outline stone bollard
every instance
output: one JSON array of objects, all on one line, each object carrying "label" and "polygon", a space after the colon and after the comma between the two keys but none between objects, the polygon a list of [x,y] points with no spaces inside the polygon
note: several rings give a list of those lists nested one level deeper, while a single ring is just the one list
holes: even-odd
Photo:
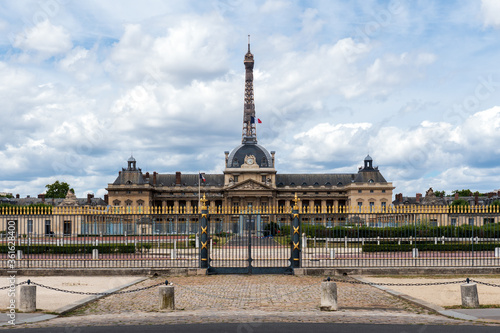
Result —
[{"label": "stone bollard", "polygon": [[92,259],[96,260],[99,259],[99,253],[98,249],[93,249],[92,252]]},{"label": "stone bollard", "polygon": [[412,257],[414,258],[418,258],[419,254],[418,248],[413,248],[412,251]]},{"label": "stone bollard", "polygon": [[496,247],[498,248],[495,248],[494,252],[495,258],[500,258],[500,247]]},{"label": "stone bollard", "polygon": [[[170,285],[164,285],[159,287],[159,309],[162,310],[174,310],[175,308],[174,286]],[[168,281],[165,282],[168,283]]]},{"label": "stone bollard", "polygon": [[338,311],[337,298],[337,286],[335,282],[331,281],[325,281],[321,283],[321,301],[320,310],[325,311]]},{"label": "stone bollard", "polygon": [[196,233],[195,244],[195,248],[198,249],[199,249],[199,237],[198,233]]},{"label": "stone bollard", "polygon": [[330,258],[333,259],[334,259],[336,255],[335,254],[335,249],[330,249]]},{"label": "stone bollard", "polygon": [[19,310],[26,313],[31,312],[35,312],[36,310],[36,286],[34,285],[22,285],[21,287],[20,285],[19,306]]},{"label": "stone bollard", "polygon": [[478,297],[477,284],[475,283],[464,283],[466,284],[461,284],[461,292],[462,306],[470,308],[479,308],[479,301]]},{"label": "stone bollard", "polygon": [[17,260],[21,260],[23,257],[23,251],[21,250],[17,250]]}]

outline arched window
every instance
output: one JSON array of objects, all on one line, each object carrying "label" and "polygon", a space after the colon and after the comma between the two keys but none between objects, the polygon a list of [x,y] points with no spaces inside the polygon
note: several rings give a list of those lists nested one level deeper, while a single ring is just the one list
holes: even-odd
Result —
[{"label": "arched window", "polygon": [[267,167],[267,159],[266,157],[262,157],[261,164],[262,167]]},{"label": "arched window", "polygon": [[239,166],[239,163],[237,158],[234,158],[232,164],[233,167],[235,167]]}]

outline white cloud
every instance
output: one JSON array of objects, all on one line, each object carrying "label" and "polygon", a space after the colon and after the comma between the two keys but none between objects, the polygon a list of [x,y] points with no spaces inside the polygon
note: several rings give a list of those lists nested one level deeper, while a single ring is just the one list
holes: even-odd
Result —
[{"label": "white cloud", "polygon": [[484,20],[485,25],[489,25],[498,28],[500,27],[500,2],[497,0],[482,0],[481,4],[481,8]]},{"label": "white cloud", "polygon": [[49,20],[46,20],[39,23],[35,26],[26,30],[24,33],[17,35],[14,42],[14,46],[25,51],[36,51],[48,56],[56,55],[68,51],[72,46],[70,35],[62,26],[53,26]]}]

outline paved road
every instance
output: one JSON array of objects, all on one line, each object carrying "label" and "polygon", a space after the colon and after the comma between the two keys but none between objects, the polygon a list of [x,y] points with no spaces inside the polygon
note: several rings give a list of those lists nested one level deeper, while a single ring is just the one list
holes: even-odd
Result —
[{"label": "paved road", "polygon": [[15,331],[21,333],[25,332],[32,333],[66,333],[70,332],[75,333],[111,333],[115,332],[119,333],[140,332],[145,333],[162,332],[178,332],[182,333],[186,332],[222,333],[226,332],[235,333],[251,333],[255,332],[262,333],[282,333],[295,332],[318,333],[324,332],[347,333],[364,333],[368,332],[377,333],[473,333],[498,333],[498,327],[464,326],[418,325],[382,325],[360,324],[330,324],[298,323],[227,323],[205,324],[170,325],[136,326],[116,326],[86,327],[58,327],[26,329],[22,328]]}]

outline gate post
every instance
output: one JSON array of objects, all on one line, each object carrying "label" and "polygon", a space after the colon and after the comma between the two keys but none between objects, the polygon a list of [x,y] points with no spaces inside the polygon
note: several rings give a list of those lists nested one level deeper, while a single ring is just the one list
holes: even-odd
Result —
[{"label": "gate post", "polygon": [[291,265],[292,268],[301,268],[301,250],[300,231],[301,233],[299,214],[299,209],[298,202],[301,200],[297,197],[296,193],[293,201],[295,202],[292,211],[292,240]]},{"label": "gate post", "polygon": [[205,269],[209,268],[209,258],[208,243],[209,239],[208,232],[208,209],[206,205],[207,200],[204,193],[204,197],[200,200],[202,203],[201,211],[200,230],[200,236],[199,259],[200,257],[199,263],[199,267]]}]

